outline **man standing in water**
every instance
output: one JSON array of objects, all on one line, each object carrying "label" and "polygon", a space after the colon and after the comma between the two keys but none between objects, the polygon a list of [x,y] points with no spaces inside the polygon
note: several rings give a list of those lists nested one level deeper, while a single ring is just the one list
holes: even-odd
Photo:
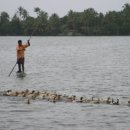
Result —
[{"label": "man standing in water", "polygon": [[29,40],[28,39],[27,44],[23,45],[21,40],[18,40],[18,44],[16,48],[17,53],[17,57],[18,71],[16,72],[20,73],[21,71],[21,66],[22,68],[23,73],[24,71],[24,60],[25,60],[24,56],[25,48],[26,48],[31,45],[30,44]]}]

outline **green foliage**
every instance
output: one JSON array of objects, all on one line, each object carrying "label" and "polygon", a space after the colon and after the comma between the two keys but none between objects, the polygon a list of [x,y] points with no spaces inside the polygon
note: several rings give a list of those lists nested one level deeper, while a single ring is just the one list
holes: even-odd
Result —
[{"label": "green foliage", "polygon": [[58,15],[54,13],[54,14],[51,15],[48,21],[48,34],[51,35],[55,35],[53,36],[60,34],[60,25],[61,25],[59,16]]},{"label": "green foliage", "polygon": [[130,35],[130,4],[126,3],[123,7],[121,11],[117,12],[115,11],[110,11],[105,14],[99,13],[98,13],[92,8],[87,9],[82,12],[76,12],[72,10],[69,11],[65,16],[60,18],[56,13],[53,14],[49,17],[47,12],[43,11],[38,7],[34,8],[34,12],[36,13],[36,17],[31,17],[27,11],[27,10],[20,6],[17,10],[13,17],[11,19],[7,12],[0,12],[0,35],[15,35],[13,36],[22,35],[29,35],[44,36],[48,35],[49,36],[59,36],[63,35],[70,36],[72,35],[77,36],[82,35],[86,36],[97,35]]},{"label": "green foliage", "polygon": [[4,12],[1,12],[0,21],[0,35],[8,35],[9,33],[9,17],[8,13]]}]

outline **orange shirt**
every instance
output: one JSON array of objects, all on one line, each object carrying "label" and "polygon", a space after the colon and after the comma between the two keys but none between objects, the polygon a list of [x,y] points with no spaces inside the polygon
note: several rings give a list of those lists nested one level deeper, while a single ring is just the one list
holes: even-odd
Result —
[{"label": "orange shirt", "polygon": [[24,54],[25,48],[26,48],[30,45],[26,44],[25,45],[21,45],[20,47],[19,45],[16,47],[17,55],[18,60],[20,58],[24,58]]}]

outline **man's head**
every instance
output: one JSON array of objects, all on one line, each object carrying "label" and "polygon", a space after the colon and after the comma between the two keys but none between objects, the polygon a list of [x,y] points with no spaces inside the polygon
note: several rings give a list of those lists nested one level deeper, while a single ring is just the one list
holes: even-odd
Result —
[{"label": "man's head", "polygon": [[22,45],[22,40],[18,40],[18,45]]}]

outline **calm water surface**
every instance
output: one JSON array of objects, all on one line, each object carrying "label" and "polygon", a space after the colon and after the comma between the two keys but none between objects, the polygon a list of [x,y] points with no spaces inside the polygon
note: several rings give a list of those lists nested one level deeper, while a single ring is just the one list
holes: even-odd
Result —
[{"label": "calm water surface", "polygon": [[25,67],[27,75],[26,78],[17,78],[16,76],[17,66],[9,78],[8,75],[16,61],[16,56],[15,47],[19,39],[22,39],[24,43],[29,37],[0,37],[0,91],[4,91],[9,89],[18,90],[23,90],[28,89],[56,91],[62,94],[72,95],[74,94],[79,97],[84,96],[89,98],[93,96],[106,99],[108,97],[119,98],[121,105],[117,106],[101,104],[86,104],[58,102],[54,104],[43,100],[33,100],[30,105],[27,105],[24,98],[16,97],[8,97],[0,96],[0,130],[70,130],[129,130],[130,126],[130,108],[126,105],[128,100],[130,100],[130,37],[32,37],[31,41],[31,45],[26,51],[26,60]]}]

